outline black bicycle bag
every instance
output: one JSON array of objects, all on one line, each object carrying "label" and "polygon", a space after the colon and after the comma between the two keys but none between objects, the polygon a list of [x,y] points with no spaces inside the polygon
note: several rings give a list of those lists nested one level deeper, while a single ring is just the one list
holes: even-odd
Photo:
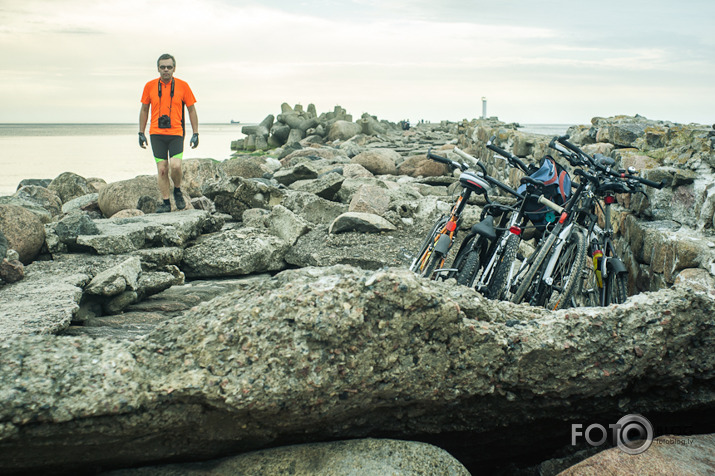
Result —
[{"label": "black bicycle bag", "polygon": [[[533,179],[542,182],[544,186],[541,191],[545,197],[559,205],[563,205],[571,196],[571,180],[567,171],[553,159],[550,155],[546,155],[541,159],[539,168],[529,176]],[[539,203],[535,200],[529,200],[525,205],[525,215],[532,223],[536,227],[541,230],[549,223],[555,220],[555,214],[553,210]],[[523,184],[516,190],[520,193],[525,193],[528,184]]]}]

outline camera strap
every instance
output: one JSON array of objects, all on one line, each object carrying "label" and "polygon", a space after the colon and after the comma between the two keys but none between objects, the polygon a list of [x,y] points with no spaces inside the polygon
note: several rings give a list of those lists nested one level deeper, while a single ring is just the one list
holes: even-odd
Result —
[{"label": "camera strap", "polygon": [[[169,117],[171,117],[171,113],[175,87],[175,81],[173,77],[171,81],[170,100],[170,108]],[[161,108],[162,88],[162,82],[160,78],[158,81],[158,94],[160,101],[160,106]]]}]

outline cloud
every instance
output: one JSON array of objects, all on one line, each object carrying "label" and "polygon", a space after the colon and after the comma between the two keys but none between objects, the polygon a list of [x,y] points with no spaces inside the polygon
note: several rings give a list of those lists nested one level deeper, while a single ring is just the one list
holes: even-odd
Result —
[{"label": "cloud", "polygon": [[177,56],[177,76],[188,80],[196,92],[201,120],[220,121],[239,116],[244,120],[259,120],[278,109],[281,102],[314,102],[320,111],[341,104],[355,114],[369,112],[394,121],[406,116],[437,120],[479,116],[481,96],[488,96],[491,112],[513,121],[551,122],[586,116],[599,104],[613,104],[613,109],[638,109],[645,115],[656,106],[655,94],[681,98],[679,104],[671,103],[673,113],[708,121],[715,95],[703,93],[715,79],[712,51],[715,35],[705,20],[715,4],[698,2],[699,11],[651,2],[617,2],[609,0],[595,4],[569,4],[568,10],[555,0],[536,2],[509,0],[502,2],[433,0],[270,1],[175,0],[169,10],[161,3],[127,0],[121,2],[67,1],[28,0],[0,8],[0,47],[3,52],[0,81],[3,106],[0,121],[32,120],[28,108],[53,122],[103,122],[109,114],[117,122],[135,122],[142,85],[156,75],[155,60],[165,51]]}]

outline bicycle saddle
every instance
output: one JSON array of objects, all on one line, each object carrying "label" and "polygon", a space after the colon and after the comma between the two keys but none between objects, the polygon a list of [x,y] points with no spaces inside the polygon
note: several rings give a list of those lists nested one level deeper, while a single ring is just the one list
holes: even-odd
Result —
[{"label": "bicycle saddle", "polygon": [[486,238],[490,240],[494,240],[496,238],[496,234],[493,223],[493,218],[490,214],[479,223],[474,225],[471,229],[472,233],[477,234]]},{"label": "bicycle saddle", "polygon": [[488,183],[474,173],[469,171],[461,173],[459,180],[462,186],[472,191],[473,192],[486,194],[489,187]]}]

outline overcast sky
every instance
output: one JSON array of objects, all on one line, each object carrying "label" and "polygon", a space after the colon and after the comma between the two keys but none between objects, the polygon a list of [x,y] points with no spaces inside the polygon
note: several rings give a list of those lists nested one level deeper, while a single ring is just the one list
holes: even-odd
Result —
[{"label": "overcast sky", "polygon": [[176,76],[189,82],[197,98],[197,109],[201,122],[256,121],[280,112],[280,103],[316,105],[318,112],[330,111],[338,103],[356,117],[366,112],[387,120],[458,120],[480,116],[482,96],[488,98],[488,113],[511,123],[588,123],[592,117],[639,114],[652,119],[713,124],[715,107],[715,0],[603,0],[596,2],[544,0],[276,0],[177,0],[170,2],[79,0],[0,0],[0,122],[137,122],[143,84],[157,76],[156,58],[167,51],[177,58]]}]

